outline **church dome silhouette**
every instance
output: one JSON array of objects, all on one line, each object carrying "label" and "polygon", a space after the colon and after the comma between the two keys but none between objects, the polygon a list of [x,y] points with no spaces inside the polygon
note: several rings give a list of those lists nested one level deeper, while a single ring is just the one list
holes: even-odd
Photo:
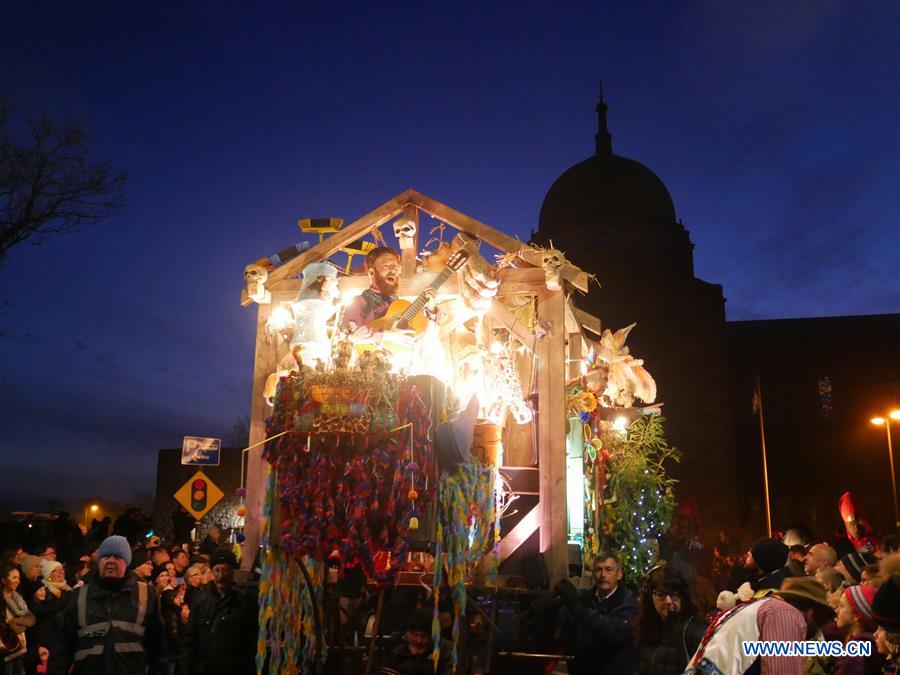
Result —
[{"label": "church dome silhouette", "polygon": [[600,131],[595,135],[596,154],[566,170],[553,184],[544,198],[539,217],[538,239],[546,243],[550,239],[572,241],[573,234],[590,239],[602,234],[596,230],[644,228],[657,229],[676,224],[674,204],[666,186],[654,172],[639,162],[614,154],[606,119],[607,108],[601,93],[597,109]]}]

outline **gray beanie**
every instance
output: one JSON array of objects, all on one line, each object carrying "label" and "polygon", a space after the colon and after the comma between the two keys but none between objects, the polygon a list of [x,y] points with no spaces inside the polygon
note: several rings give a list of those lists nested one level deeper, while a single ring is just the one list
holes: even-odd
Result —
[{"label": "gray beanie", "polygon": [[132,550],[128,541],[125,537],[118,535],[112,535],[103,540],[99,548],[98,555],[98,559],[108,556],[115,556],[125,561],[126,565],[130,565],[132,558]]}]

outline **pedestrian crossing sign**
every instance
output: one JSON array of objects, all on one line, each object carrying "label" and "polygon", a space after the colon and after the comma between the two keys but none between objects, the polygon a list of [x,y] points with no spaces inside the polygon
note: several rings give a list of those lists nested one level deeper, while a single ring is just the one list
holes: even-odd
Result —
[{"label": "pedestrian crossing sign", "polygon": [[224,492],[217,486],[201,471],[197,471],[174,495],[175,499],[198,521],[224,497]]}]

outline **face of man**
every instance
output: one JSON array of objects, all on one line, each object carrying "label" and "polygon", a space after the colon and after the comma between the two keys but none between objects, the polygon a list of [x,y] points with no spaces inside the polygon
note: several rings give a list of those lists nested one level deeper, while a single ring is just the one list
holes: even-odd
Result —
[{"label": "face of man", "polygon": [[829,547],[822,544],[817,544],[812,546],[807,556],[804,567],[807,575],[811,576],[815,575],[821,570],[832,565],[832,563],[829,559]]},{"label": "face of man", "polygon": [[598,595],[607,595],[616,590],[618,581],[622,579],[623,573],[616,562],[612,557],[605,560],[599,560],[595,562],[593,573],[593,577],[597,588]]},{"label": "face of man", "polygon": [[57,556],[55,548],[47,546],[44,551],[40,557],[44,560],[55,561]]},{"label": "face of man", "polygon": [[134,568],[134,573],[142,580],[147,580],[152,572],[153,568],[153,563],[149,560]]},{"label": "face of man", "polygon": [[663,621],[667,620],[669,617],[678,615],[682,609],[682,598],[680,593],[663,589],[656,589],[652,591],[652,599],[654,607]]},{"label": "face of man", "polygon": [[169,553],[165,550],[160,548],[154,550],[151,556],[151,559],[154,565],[162,565],[169,562],[170,558]]},{"label": "face of man", "polygon": [[382,293],[386,295],[395,295],[399,286],[400,268],[400,262],[398,257],[392,253],[385,253],[380,256],[369,266],[368,273],[375,287]]},{"label": "face of man", "polygon": [[407,630],[405,634],[405,638],[408,644],[411,655],[418,655],[423,654],[430,650],[431,646],[431,638],[428,634],[421,631]]},{"label": "face of man", "polygon": [[234,569],[230,564],[222,563],[218,563],[212,567],[213,581],[215,584],[217,590],[221,593],[223,593],[230,589],[233,584],[233,577]]},{"label": "face of man", "polygon": [[127,566],[123,559],[112,555],[108,555],[100,558],[99,567],[101,578],[116,579],[124,577]]},{"label": "face of man", "polygon": [[25,552],[23,548],[17,548],[14,558],[14,562],[16,565],[20,565],[25,555]]},{"label": "face of man", "polygon": [[186,570],[189,565],[189,558],[186,552],[182,551],[177,553],[173,561],[175,565],[176,571],[180,574]]}]

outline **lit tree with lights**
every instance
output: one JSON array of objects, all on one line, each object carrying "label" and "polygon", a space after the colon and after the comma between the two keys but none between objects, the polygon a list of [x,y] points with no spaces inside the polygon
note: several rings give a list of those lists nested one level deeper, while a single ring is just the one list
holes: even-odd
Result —
[{"label": "lit tree with lights", "polygon": [[665,466],[668,461],[680,461],[680,453],[665,440],[664,419],[658,415],[641,415],[628,428],[625,434],[612,429],[605,430],[602,435],[603,446],[609,454],[608,467],[608,490],[616,499],[602,508],[600,514],[601,536],[604,547],[620,553],[626,582],[637,584],[658,558],[658,540],[667,530],[675,506],[674,479],[667,476]]}]

